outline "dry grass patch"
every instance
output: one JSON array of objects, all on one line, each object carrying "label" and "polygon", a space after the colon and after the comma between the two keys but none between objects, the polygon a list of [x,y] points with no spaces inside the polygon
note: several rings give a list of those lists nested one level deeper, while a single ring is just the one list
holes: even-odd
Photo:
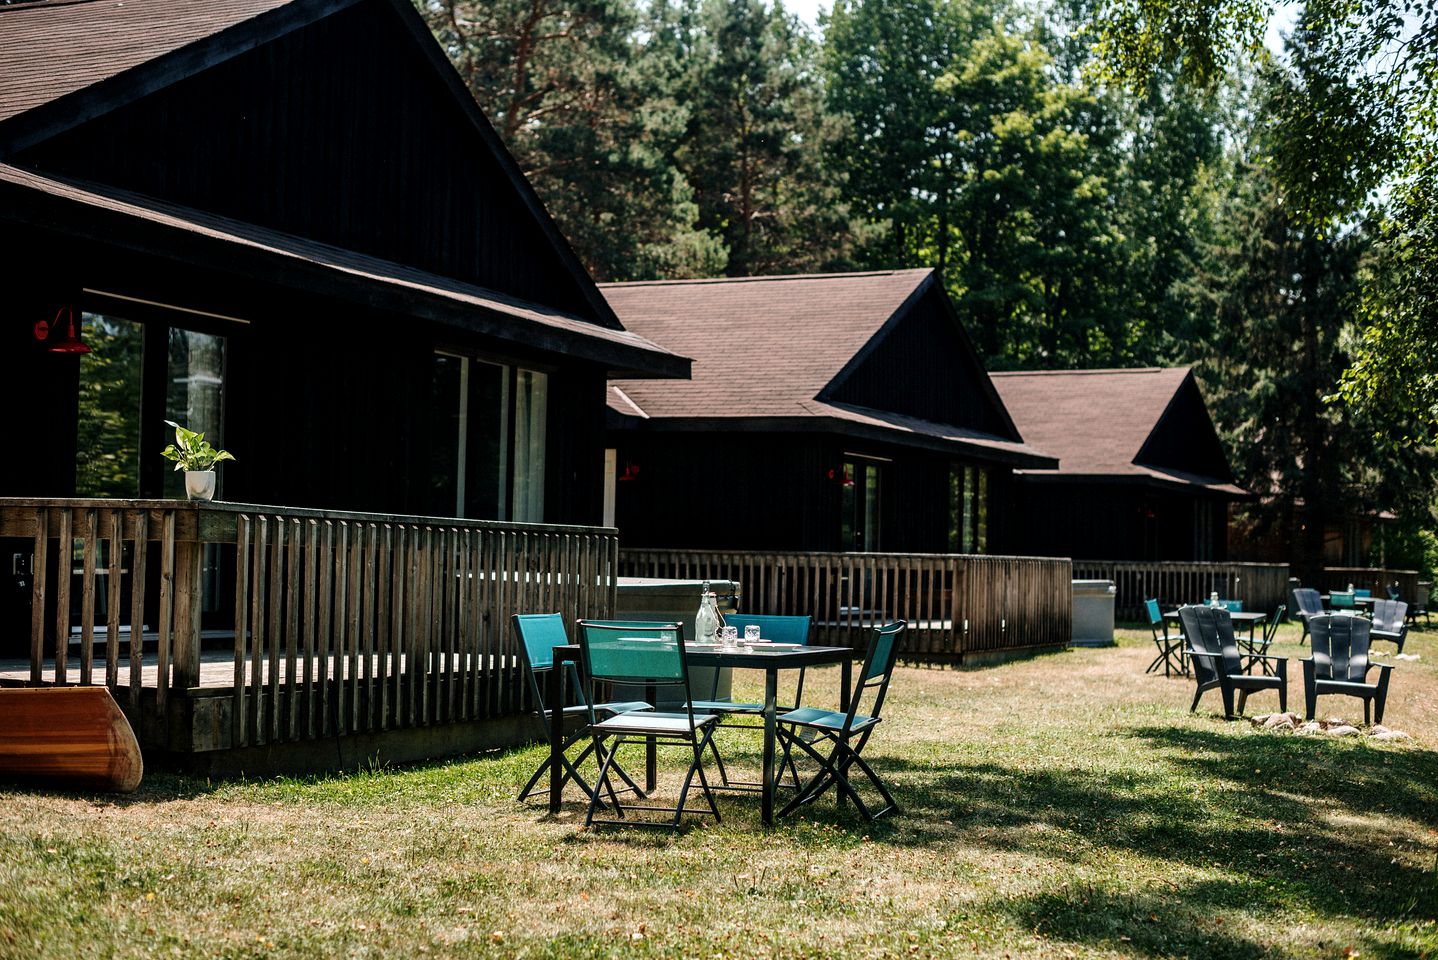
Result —
[{"label": "dry grass patch", "polygon": [[[448,763],[320,779],[222,783],[153,775],[133,798],[0,792],[0,958],[373,956],[692,957],[1305,957],[1309,956],[1438,957],[1435,875],[1438,819],[1438,630],[1409,640],[1421,658],[1396,670],[1387,722],[1417,739],[1394,745],[1280,736],[1216,718],[1216,696],[1190,716],[1191,681],[1142,675],[1153,650],[1145,632],[1125,632],[1117,649],[1076,651],[978,670],[900,668],[886,721],[870,750],[905,807],[900,815],[871,827],[825,803],[769,832],[760,827],[755,795],[723,795],[724,822],[667,836],[625,831],[580,832],[577,803],[555,818],[512,797],[542,753],[537,747]],[[757,763],[758,737],[728,732],[725,754],[751,773]],[[837,671],[818,671],[806,685],[806,702],[833,698]],[[1278,652],[1305,655],[1286,632]],[[1289,694],[1301,705],[1300,671]]]}]

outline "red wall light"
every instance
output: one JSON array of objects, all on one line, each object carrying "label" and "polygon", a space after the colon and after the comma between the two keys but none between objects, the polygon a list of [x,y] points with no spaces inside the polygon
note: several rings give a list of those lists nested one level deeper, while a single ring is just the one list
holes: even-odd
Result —
[{"label": "red wall light", "polygon": [[[92,349],[79,338],[74,310],[72,306],[62,306],[57,312],[53,320],[48,322],[43,320],[38,321],[33,328],[35,339],[44,344],[48,352],[64,354],[88,354]],[[52,342],[49,338],[52,332],[59,324],[61,316],[68,313],[68,326],[65,332],[59,339]]]}]

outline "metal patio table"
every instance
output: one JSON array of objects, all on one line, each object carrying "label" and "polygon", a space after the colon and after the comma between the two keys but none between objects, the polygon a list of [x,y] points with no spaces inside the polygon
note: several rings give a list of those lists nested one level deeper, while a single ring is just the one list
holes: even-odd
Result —
[{"label": "metal patio table", "polygon": [[[1255,631],[1257,626],[1267,620],[1269,614],[1259,611],[1241,611],[1239,612],[1230,612],[1230,616],[1235,626],[1247,626],[1247,654],[1252,656],[1255,652]],[[1180,618],[1178,609],[1164,613],[1165,619],[1179,622]],[[1244,642],[1242,637],[1235,637],[1240,643]]]},{"label": "metal patio table", "polygon": [[[774,823],[774,801],[777,784],[776,762],[778,674],[782,671],[837,664],[841,667],[839,711],[847,711],[851,692],[853,663],[857,651],[848,647],[807,646],[795,649],[771,650],[744,648],[733,651],[710,647],[699,649],[686,646],[686,662],[689,666],[757,670],[765,671],[765,691],[763,704],[764,734],[762,755],[761,818],[766,827]],[[563,745],[563,705],[566,701],[564,663],[580,663],[581,650],[578,644],[553,647],[555,669],[548,670],[546,698],[551,707],[550,738],[551,753],[549,807],[552,813],[558,813],[561,799],[561,764],[557,761]],[[652,788],[653,761],[651,752],[648,785]]]}]

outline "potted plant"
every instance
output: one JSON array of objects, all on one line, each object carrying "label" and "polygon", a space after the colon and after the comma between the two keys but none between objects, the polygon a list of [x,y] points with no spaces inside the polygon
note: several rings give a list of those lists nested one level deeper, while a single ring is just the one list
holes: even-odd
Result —
[{"label": "potted plant", "polygon": [[208,501],[213,499],[216,485],[215,464],[224,460],[234,460],[235,456],[224,450],[217,450],[205,440],[203,433],[189,430],[175,422],[166,420],[167,424],[175,429],[175,443],[168,445],[162,452],[163,456],[175,462],[175,471],[185,471],[185,486],[188,499]]}]

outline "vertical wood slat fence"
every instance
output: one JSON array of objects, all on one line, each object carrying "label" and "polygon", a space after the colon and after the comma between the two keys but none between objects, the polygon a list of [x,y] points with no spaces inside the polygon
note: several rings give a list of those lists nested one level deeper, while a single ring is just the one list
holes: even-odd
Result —
[{"label": "vertical wood slat fence", "polygon": [[[528,695],[509,622],[511,613],[559,611],[569,621],[613,614],[618,535],[613,529],[441,519],[173,501],[0,499],[0,536],[31,541],[30,684],[105,684],[137,722],[143,694],[150,694],[161,730],[170,701],[226,687],[231,697],[227,746],[243,746],[501,716],[528,709]],[[201,657],[202,611],[206,606],[202,561],[207,547],[231,577],[232,620],[202,637],[232,649],[232,656],[212,647]],[[104,672],[96,670],[96,599],[104,589]],[[78,664],[70,662],[69,646],[78,639]],[[128,580],[128,612],[120,595]]]},{"label": "vertical wood slat fence", "polygon": [[1138,562],[1073,560],[1075,579],[1113,580],[1117,589],[1115,615],[1118,620],[1145,621],[1144,600],[1156,598],[1164,609],[1206,600],[1214,590],[1223,598],[1242,600],[1246,609],[1270,613],[1280,604],[1287,604],[1289,568],[1283,564],[1199,562]]},{"label": "vertical wood slat fence", "polygon": [[863,647],[867,642],[866,630],[886,619],[903,619],[909,622],[903,655],[914,660],[956,660],[968,655],[1067,645],[1071,636],[1072,606],[1070,562],[1066,559],[926,554],[773,552],[625,549],[619,553],[620,575],[673,579],[737,580],[741,588],[740,610],[753,614],[813,616],[817,643]]}]

